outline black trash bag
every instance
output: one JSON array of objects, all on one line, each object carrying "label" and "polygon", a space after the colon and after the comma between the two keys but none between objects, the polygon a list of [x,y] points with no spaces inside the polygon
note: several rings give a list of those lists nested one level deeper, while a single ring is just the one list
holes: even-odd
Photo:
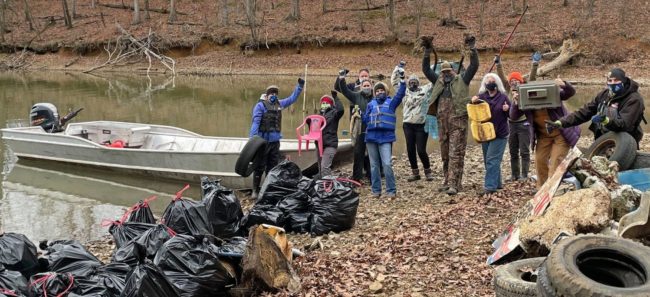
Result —
[{"label": "black trash bag", "polygon": [[304,233],[310,232],[310,210],[311,200],[305,191],[299,190],[289,195],[276,206],[283,212],[285,219],[284,228],[287,232]]},{"label": "black trash bag", "polygon": [[182,198],[182,193],[190,187],[187,184],[182,190],[177,193],[165,210],[161,222],[179,234],[196,235],[205,235],[212,234],[212,227],[209,221],[206,207],[204,203]]},{"label": "black trash bag", "polygon": [[158,267],[145,257],[145,252],[141,246],[135,249],[135,255],[138,260],[138,264],[126,277],[125,287],[120,296],[123,297],[148,297],[152,296],[161,297],[178,297],[179,295],[174,287]]},{"label": "black trash bag", "polygon": [[37,255],[37,248],[25,235],[16,233],[5,233],[0,235],[0,262],[6,269],[21,272],[25,278],[29,278],[34,274],[38,272],[39,265]]},{"label": "black trash bag", "polygon": [[276,226],[283,227],[285,223],[285,218],[283,212],[275,205],[269,205],[255,204],[247,215],[242,219],[240,228],[242,229],[242,233],[247,233],[250,227],[261,224],[267,224]]},{"label": "black trash bag", "polygon": [[157,254],[154,260],[154,264],[159,267],[167,278],[176,288],[180,295],[184,297],[215,296],[226,295],[228,288],[236,285],[236,278],[235,273],[221,262],[217,255],[218,248],[212,241],[214,238],[210,236],[192,236],[180,234],[166,242]]},{"label": "black trash bag", "polygon": [[222,245],[218,247],[217,251],[217,255],[221,257],[235,257],[240,258],[244,255],[248,241],[248,239],[244,237],[232,237],[225,241]]},{"label": "black trash bag", "polygon": [[109,226],[109,232],[113,237],[116,248],[118,249],[133,239],[139,237],[143,233],[148,230],[156,226],[155,224],[132,222],[125,222],[125,218],[115,221],[105,221],[101,224],[104,226]]},{"label": "black trash bag", "polygon": [[145,257],[153,260],[156,253],[164,243],[176,235],[176,233],[168,227],[162,224],[159,224],[154,227],[146,231],[138,237],[124,245],[113,253],[112,260],[114,262],[124,263],[132,267],[136,266],[138,262],[135,253],[135,248],[142,248],[145,252]]},{"label": "black trash bag", "polygon": [[122,263],[111,263],[106,265],[98,267],[94,272],[86,276],[76,278],[76,287],[75,292],[70,294],[69,297],[81,296],[88,297],[118,297],[124,289],[126,280],[126,275],[130,272],[132,268],[126,264]]},{"label": "black trash bag", "polygon": [[288,160],[284,160],[270,170],[266,176],[262,185],[257,203],[260,204],[265,204],[274,205],[281,201],[286,195],[293,193],[296,189],[302,178],[302,173],[298,165]]},{"label": "black trash bag", "polygon": [[202,191],[202,201],[206,206],[208,213],[208,218],[211,224],[214,235],[221,238],[226,238],[238,235],[240,221],[243,216],[243,212],[239,200],[233,191],[222,186],[218,180],[211,180],[206,177],[202,177],[201,183]]},{"label": "black trash bag", "polygon": [[313,236],[317,236],[325,234],[331,231],[338,232],[348,230],[354,226],[357,210],[359,203],[358,193],[354,191],[352,183],[333,179],[321,179],[314,182],[310,190],[312,201],[310,232]]},{"label": "black trash bag", "polygon": [[2,288],[0,286],[0,297],[21,297],[26,296],[19,292],[14,290]]},{"label": "black trash bag", "polygon": [[48,272],[36,274],[31,277],[27,295],[31,297],[52,296],[60,296],[65,297],[76,289],[76,281],[74,276],[70,273],[63,273]]},{"label": "black trash bag", "polygon": [[70,273],[76,277],[89,275],[98,267],[104,265],[80,243],[75,240],[59,240],[50,242],[47,247],[47,258],[50,271],[60,273]]},{"label": "black trash bag", "polygon": [[156,196],[152,196],[142,201],[140,201],[129,209],[129,214],[127,222],[134,222],[152,224],[156,224],[156,220],[154,216],[152,211],[149,206],[149,203],[157,198]]},{"label": "black trash bag", "polygon": [[0,263],[0,288],[10,290],[15,292],[13,293],[27,293],[27,289],[28,285],[27,280],[20,272],[8,270],[2,265]]}]

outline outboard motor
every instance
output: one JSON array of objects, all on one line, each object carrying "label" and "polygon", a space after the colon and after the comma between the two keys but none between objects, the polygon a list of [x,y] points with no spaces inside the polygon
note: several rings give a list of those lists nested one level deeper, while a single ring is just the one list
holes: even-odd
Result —
[{"label": "outboard motor", "polygon": [[51,133],[60,131],[60,121],[58,111],[54,105],[50,103],[38,103],[33,105],[30,112],[30,120],[31,126],[40,126],[47,132]]}]

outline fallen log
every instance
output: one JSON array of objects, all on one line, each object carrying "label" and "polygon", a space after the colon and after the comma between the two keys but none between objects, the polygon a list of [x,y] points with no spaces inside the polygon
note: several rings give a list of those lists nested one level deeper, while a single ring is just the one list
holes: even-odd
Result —
[{"label": "fallen log", "polygon": [[266,291],[275,291],[283,289],[287,289],[290,293],[296,293],[301,289],[300,281],[293,269],[291,265],[292,257],[292,248],[286,237],[284,229],[278,227],[267,225],[260,225],[251,230],[246,248],[242,261],[243,269],[241,285],[237,288],[245,289],[257,292]]},{"label": "fallen log", "polygon": [[[128,5],[124,4],[116,4],[104,3],[100,3],[97,5],[102,6],[109,8],[117,9],[134,10],[133,6]],[[148,11],[150,12],[154,12],[164,14],[170,14],[169,10],[162,8],[149,8]],[[182,12],[176,11],[176,14],[182,15],[186,15],[188,14]],[[145,11],[144,7],[139,9],[141,11]]]},{"label": "fallen log", "polygon": [[[571,39],[565,39],[563,44],[559,51],[559,55],[555,59],[541,67],[539,67],[537,73],[537,77],[543,76],[554,70],[558,69],[566,64],[573,58],[581,54],[578,44]],[[528,73],[527,77],[531,76]]]}]

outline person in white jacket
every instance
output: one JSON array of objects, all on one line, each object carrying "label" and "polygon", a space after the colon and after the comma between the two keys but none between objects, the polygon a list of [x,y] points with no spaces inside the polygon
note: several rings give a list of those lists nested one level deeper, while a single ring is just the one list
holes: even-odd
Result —
[{"label": "person in white jacket", "polygon": [[[433,84],[431,83],[421,86],[419,78],[414,73],[408,77],[406,94],[403,100],[403,129],[407,146],[407,154],[412,171],[412,175],[406,179],[410,182],[416,181],[421,179],[420,172],[418,166],[417,157],[418,155],[423,166],[426,180],[433,181],[433,174],[430,165],[430,161],[426,149],[428,134],[424,127],[430,98],[431,98]],[[399,84],[399,70],[405,66],[405,62],[402,61],[393,71],[391,77],[391,83],[395,89]]]}]

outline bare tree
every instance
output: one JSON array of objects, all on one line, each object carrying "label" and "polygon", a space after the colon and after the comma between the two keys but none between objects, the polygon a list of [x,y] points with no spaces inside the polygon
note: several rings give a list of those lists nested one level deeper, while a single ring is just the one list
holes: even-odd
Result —
[{"label": "bare tree", "polygon": [[67,0],[62,0],[63,8],[63,15],[65,24],[68,29],[71,29],[72,27],[72,21],[68,8]]},{"label": "bare tree", "polygon": [[416,0],[414,4],[415,4],[416,16],[416,38],[418,38],[420,37],[421,27],[421,20],[423,9],[424,4],[424,0]]},{"label": "bare tree", "polygon": [[588,13],[588,17],[592,17],[594,13],[594,9],[596,0],[588,0],[587,3]]},{"label": "bare tree", "polygon": [[452,2],[452,1],[453,0],[446,0],[446,2],[448,5],[448,20],[453,20]]},{"label": "bare tree", "polygon": [[249,27],[250,26],[252,43],[255,45],[259,44],[258,43],[256,17],[255,12],[256,14],[256,0],[246,0],[245,3],[246,15]]},{"label": "bare tree", "polygon": [[395,5],[394,0],[389,0],[388,3],[388,8],[389,16],[388,14],[389,22],[389,29],[391,33],[395,38],[397,35],[397,31],[395,21]]},{"label": "bare tree", "polygon": [[32,17],[31,15],[30,8],[29,8],[27,0],[23,0],[24,4],[24,8],[25,20],[28,22],[29,26],[29,30],[32,31],[34,30]]},{"label": "bare tree", "polygon": [[76,0],[72,0],[72,14],[71,12],[72,19],[75,19],[77,15],[76,10]]},{"label": "bare tree", "polygon": [[569,1],[567,0],[563,0],[562,6],[564,6],[565,7],[569,5]]},{"label": "bare tree", "polygon": [[290,16],[287,16],[286,20],[298,20],[301,18],[300,13],[300,8],[299,3],[300,5],[300,0],[292,0],[291,11],[289,15]]},{"label": "bare tree", "polygon": [[175,0],[170,0],[169,16],[168,21],[170,23],[175,22],[177,19],[177,15],[175,7]]},{"label": "bare tree", "polygon": [[149,20],[150,19],[149,4],[149,0],[144,0],[144,6],[145,16],[144,14],[145,19]]},{"label": "bare tree", "polygon": [[481,2],[481,12],[479,15],[478,23],[479,31],[479,36],[483,37],[483,20],[485,13],[485,1],[487,0],[480,0]]},{"label": "bare tree", "polygon": [[229,26],[229,13],[228,0],[220,0],[219,18],[219,22],[220,26],[225,27]]},{"label": "bare tree", "polygon": [[134,0],[133,3],[133,19],[132,24],[138,24],[142,21],[140,19],[139,4],[139,0]]},{"label": "bare tree", "polygon": [[327,0],[322,0],[322,13],[325,14],[328,12],[327,7]]},{"label": "bare tree", "polygon": [[517,12],[516,7],[515,0],[511,0],[511,9],[513,13],[516,13]]},{"label": "bare tree", "polygon": [[96,0],[91,0],[91,8],[93,8],[93,10],[96,6]]},{"label": "bare tree", "polygon": [[6,16],[5,14],[7,7],[6,1],[2,0],[0,0],[0,42],[5,42],[6,21]]}]

